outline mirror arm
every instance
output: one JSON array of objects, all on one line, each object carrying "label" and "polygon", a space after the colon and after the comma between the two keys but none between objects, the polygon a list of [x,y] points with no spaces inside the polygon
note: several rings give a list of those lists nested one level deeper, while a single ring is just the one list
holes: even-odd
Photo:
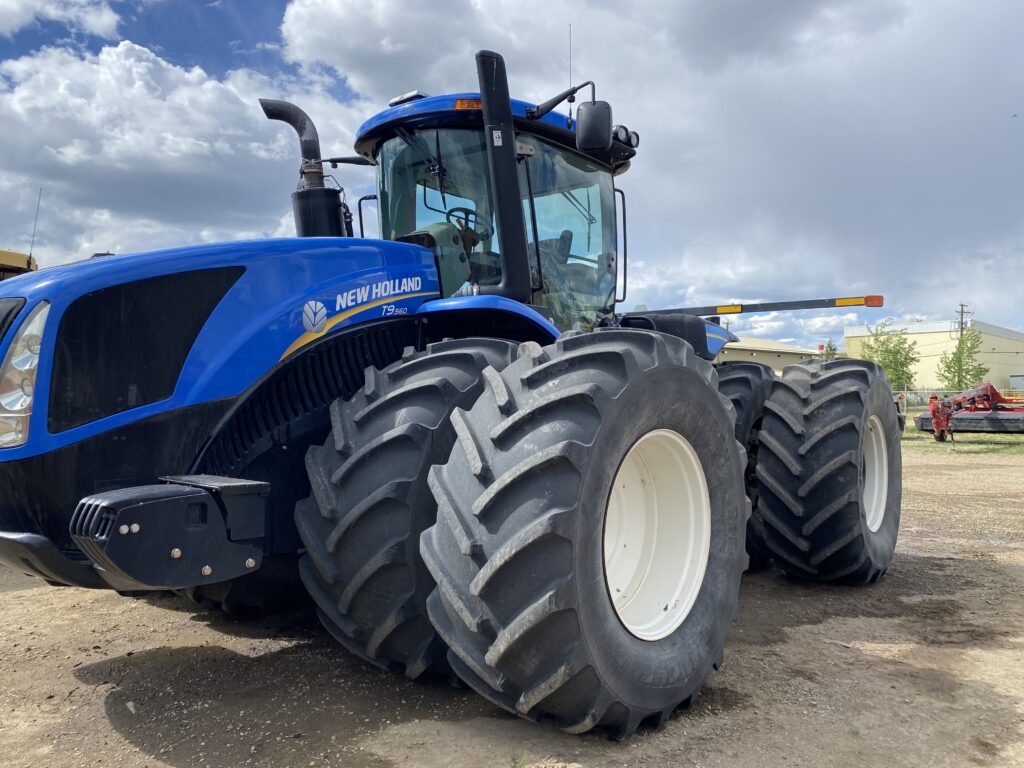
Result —
[{"label": "mirror arm", "polygon": [[362,156],[353,156],[349,157],[338,157],[326,158],[320,161],[322,163],[329,163],[334,169],[340,164],[345,164],[361,166],[371,166],[374,164]]},{"label": "mirror arm", "polygon": [[535,107],[527,107],[526,112],[527,119],[535,120],[541,118],[567,99],[572,103],[574,99],[575,94],[589,85],[591,88],[591,101],[596,101],[596,87],[593,81],[587,81],[579,85],[572,87],[552,98]]}]

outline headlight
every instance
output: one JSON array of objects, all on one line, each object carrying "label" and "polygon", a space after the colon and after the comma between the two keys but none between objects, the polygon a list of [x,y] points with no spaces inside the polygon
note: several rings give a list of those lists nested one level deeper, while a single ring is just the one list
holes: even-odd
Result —
[{"label": "headlight", "polygon": [[43,333],[49,309],[48,302],[41,302],[31,312],[13,338],[0,371],[0,449],[22,446],[28,438],[29,419],[34,401],[36,377]]}]

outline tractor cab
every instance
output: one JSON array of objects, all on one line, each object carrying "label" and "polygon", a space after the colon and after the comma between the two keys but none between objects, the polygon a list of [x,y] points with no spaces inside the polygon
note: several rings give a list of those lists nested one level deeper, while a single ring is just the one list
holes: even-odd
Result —
[{"label": "tractor cab", "polygon": [[[636,133],[612,124],[611,105],[597,100],[593,82],[572,87],[537,106],[510,99],[504,63],[500,55],[483,50],[476,56],[480,92],[431,97],[414,92],[392,100],[388,108],[366,122],[357,133],[355,157],[321,159],[317,131],[305,113],[288,102],[260,100],[268,117],[290,123],[299,135],[303,159],[300,185],[292,199],[299,236],[353,236],[352,218],[337,188],[324,187],[323,163],[376,165],[381,238],[422,246],[433,255],[442,299],[493,294],[536,308],[560,330],[593,328],[612,319],[620,270],[619,236],[625,245],[625,208],[617,212],[613,176],[626,170],[640,140]],[[575,119],[552,111],[589,85],[591,99],[580,104]]]},{"label": "tractor cab", "polygon": [[511,189],[497,190],[492,181],[480,97],[476,94],[428,97],[412,93],[366,123],[359,131],[356,150],[377,167],[380,228],[383,239],[415,243],[434,253],[443,298],[500,291],[503,280],[502,250],[513,246],[501,244],[499,208],[503,194],[517,207],[511,225],[523,228],[527,254],[505,254],[529,266],[529,304],[542,307],[560,329],[591,328],[610,317],[615,303],[618,238],[614,175],[625,170],[635,149],[620,140],[601,153],[582,153],[576,145],[575,120],[552,112],[540,119],[529,119],[530,104],[511,101],[515,130],[515,183]]}]

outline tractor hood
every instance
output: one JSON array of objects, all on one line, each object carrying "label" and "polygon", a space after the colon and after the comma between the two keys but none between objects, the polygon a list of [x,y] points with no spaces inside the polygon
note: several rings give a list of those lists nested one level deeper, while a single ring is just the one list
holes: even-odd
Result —
[{"label": "tractor hood", "polygon": [[40,344],[28,440],[23,445],[0,449],[0,461],[41,453],[162,411],[239,395],[282,360],[325,335],[360,321],[416,312],[420,304],[440,294],[432,253],[412,244],[353,238],[288,238],[213,244],[89,260],[19,276],[0,283],[0,303],[11,309],[0,334],[0,361],[4,360],[23,323],[44,301],[49,306]]},{"label": "tractor hood", "polygon": [[0,297],[21,297],[31,303],[40,299],[51,301],[76,297],[95,290],[151,277],[222,266],[237,266],[263,269],[270,266],[298,280],[315,277],[317,264],[344,257],[344,270],[359,271],[359,267],[372,268],[397,260],[401,262],[432,262],[432,256],[418,246],[387,241],[355,238],[277,238],[190,246],[122,255],[92,258],[18,275],[0,283]]}]

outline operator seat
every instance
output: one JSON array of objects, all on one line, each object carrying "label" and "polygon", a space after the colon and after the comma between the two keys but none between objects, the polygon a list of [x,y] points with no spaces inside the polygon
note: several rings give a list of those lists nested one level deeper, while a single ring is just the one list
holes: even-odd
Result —
[{"label": "operator seat", "polygon": [[562,264],[566,264],[570,256],[573,234],[572,230],[566,229],[560,233],[558,238],[540,240],[540,250],[542,255],[553,259]]}]

